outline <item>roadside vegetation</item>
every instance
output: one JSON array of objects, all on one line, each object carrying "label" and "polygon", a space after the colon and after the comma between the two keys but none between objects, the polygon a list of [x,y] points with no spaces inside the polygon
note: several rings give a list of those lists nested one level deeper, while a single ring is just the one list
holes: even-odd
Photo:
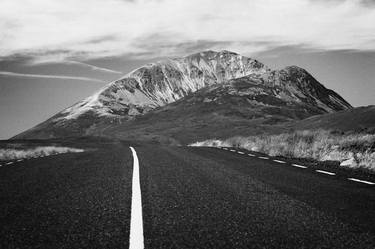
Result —
[{"label": "roadside vegetation", "polygon": [[321,161],[339,161],[342,167],[361,168],[375,172],[375,134],[353,133],[345,133],[323,130],[307,130],[275,135],[266,135],[250,136],[246,137],[238,136],[222,140],[213,139],[195,143],[190,146],[234,147],[261,152],[272,156],[280,156],[290,158],[303,158]]},{"label": "roadside vegetation", "polygon": [[40,147],[30,148],[0,148],[0,160],[11,160],[27,158],[43,156],[48,156],[48,155],[64,153],[73,152],[77,153],[78,152],[82,152],[85,150],[81,149],[65,147],[47,146],[38,146]]}]

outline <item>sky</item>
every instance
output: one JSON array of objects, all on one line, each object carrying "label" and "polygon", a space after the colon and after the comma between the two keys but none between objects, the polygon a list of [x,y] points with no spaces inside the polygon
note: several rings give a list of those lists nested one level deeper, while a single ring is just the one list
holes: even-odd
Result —
[{"label": "sky", "polygon": [[274,69],[282,68],[289,65],[297,65],[306,69],[325,86],[336,91],[354,106],[375,105],[375,1],[371,0],[160,0],[16,0],[0,0],[0,139],[6,139],[43,121],[52,115],[88,96],[111,81],[144,64],[167,57],[178,57],[205,50],[229,50],[259,60]]}]

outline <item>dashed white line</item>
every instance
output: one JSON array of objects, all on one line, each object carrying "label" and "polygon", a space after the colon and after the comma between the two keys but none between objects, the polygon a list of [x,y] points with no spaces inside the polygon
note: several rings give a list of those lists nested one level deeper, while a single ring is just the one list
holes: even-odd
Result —
[{"label": "dashed white line", "polygon": [[316,172],[325,174],[330,175],[337,175],[335,173],[321,170],[315,170]]},{"label": "dashed white line", "polygon": [[[346,178],[351,181],[367,184],[370,185],[375,185],[375,182],[372,182],[358,179],[354,178]],[[315,170],[316,172],[333,176],[337,174],[332,172],[321,170]],[[231,151],[232,152],[236,152],[239,154],[245,154],[244,152],[238,151],[235,150],[222,147],[221,147],[222,149]],[[297,164],[290,164],[294,167],[303,168],[301,169],[306,169],[309,167]],[[287,163],[285,161],[277,160],[272,160],[275,162],[285,164]],[[267,160],[270,158],[266,157],[259,157],[257,158]],[[246,154],[251,157],[255,157],[256,155],[249,153],[250,154]],[[7,163],[10,164],[12,163]],[[143,239],[142,242],[143,244]],[[132,150],[134,150],[133,148]],[[135,154],[135,151],[134,152]],[[134,181],[134,178],[133,179]]]},{"label": "dashed white line", "polygon": [[275,162],[285,164],[287,162],[283,161],[277,160],[272,160]]},{"label": "dashed white line", "polygon": [[17,160],[17,162],[22,162],[23,160],[24,159],[21,159]]},{"label": "dashed white line", "polygon": [[375,185],[375,183],[374,182],[366,181],[354,178],[348,178],[348,180],[357,182],[371,185]]},{"label": "dashed white line", "polygon": [[129,249],[143,249],[144,247],[143,226],[142,209],[141,190],[140,186],[139,167],[139,163],[136,151],[133,147],[130,147],[133,155],[133,167],[132,190],[132,194],[131,213],[130,230]]},{"label": "dashed white line", "polygon": [[10,165],[14,163],[13,162],[10,162],[6,163],[6,165]]},{"label": "dashed white line", "polygon": [[292,164],[292,166],[305,169],[308,167],[296,164]]}]

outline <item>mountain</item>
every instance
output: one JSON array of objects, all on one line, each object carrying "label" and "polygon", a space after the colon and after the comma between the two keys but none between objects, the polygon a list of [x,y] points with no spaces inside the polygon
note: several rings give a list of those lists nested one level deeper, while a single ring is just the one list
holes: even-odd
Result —
[{"label": "mountain", "polygon": [[[165,60],[143,66],[112,82],[93,95],[65,110],[37,126],[15,137],[16,138],[45,138],[90,135],[118,136],[122,133],[125,138],[131,137],[148,139],[154,136],[168,140],[186,141],[173,135],[175,132],[182,133],[186,130],[199,133],[203,132],[211,133],[214,128],[219,133],[226,133],[221,129],[228,124],[249,129],[254,122],[259,126],[264,126],[302,119],[315,115],[351,109],[351,105],[336,93],[326,88],[305,70],[296,66],[292,66],[279,70],[272,70],[256,60],[228,51],[206,51],[184,57]],[[200,124],[209,128],[201,130],[196,124]],[[159,132],[154,131],[158,126]],[[144,132],[141,127],[145,128]]]}]

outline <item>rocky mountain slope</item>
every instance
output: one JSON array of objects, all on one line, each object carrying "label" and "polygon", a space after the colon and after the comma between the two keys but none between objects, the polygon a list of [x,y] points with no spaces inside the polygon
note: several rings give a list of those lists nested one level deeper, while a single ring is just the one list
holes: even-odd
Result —
[{"label": "rocky mountain slope", "polygon": [[226,51],[219,52],[208,51],[181,58],[169,59],[146,65],[131,72],[120,79],[111,83],[93,95],[69,108],[60,113],[60,119],[73,119],[89,111],[93,111],[98,116],[114,117],[118,116],[122,117],[126,116],[130,118],[137,115],[145,113],[155,108],[171,103],[196,91],[204,87],[222,83],[228,80],[256,73],[263,74],[270,70],[258,61],[233,53]]},{"label": "rocky mountain slope", "polygon": [[[182,125],[186,129],[195,130],[195,123],[189,126],[186,118],[192,117],[199,123],[203,122],[211,123],[207,118],[211,115],[218,115],[224,119],[214,119],[221,124],[230,123],[234,120],[247,123],[257,120],[261,124],[271,124],[302,119],[314,115],[351,109],[350,105],[334,91],[327,89],[305,70],[294,65],[281,70],[272,70],[258,61],[227,51],[216,52],[212,51],[207,51],[180,58],[170,59],[146,65],[131,72],[120,79],[111,83],[93,95],[65,110],[43,123],[15,137],[18,138],[44,138],[89,135],[101,135],[118,136],[111,131],[129,135],[132,131],[131,127],[137,128],[139,134],[137,123],[145,121],[150,130],[157,126],[168,134]],[[174,126],[163,127],[159,125],[168,119],[172,119]],[[209,109],[210,115],[202,116]]]}]

